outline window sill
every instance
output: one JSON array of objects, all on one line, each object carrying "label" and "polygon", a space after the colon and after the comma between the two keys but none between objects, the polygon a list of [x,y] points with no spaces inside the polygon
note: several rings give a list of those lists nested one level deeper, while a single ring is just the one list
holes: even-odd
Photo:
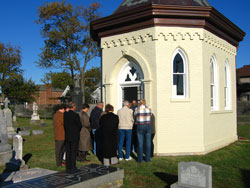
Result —
[{"label": "window sill", "polygon": [[176,102],[190,102],[192,101],[188,98],[171,98],[170,101],[171,102],[175,103]]},{"label": "window sill", "polygon": [[233,110],[211,110],[210,113],[210,115],[216,114],[220,114],[233,113]]}]

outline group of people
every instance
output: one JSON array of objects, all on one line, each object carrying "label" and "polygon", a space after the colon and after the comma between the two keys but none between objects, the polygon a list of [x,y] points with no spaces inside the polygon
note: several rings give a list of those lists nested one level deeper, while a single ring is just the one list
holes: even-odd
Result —
[{"label": "group of people", "polygon": [[[91,128],[87,112],[89,109],[89,104],[84,104],[81,111],[79,113],[75,112],[76,108],[76,103],[71,102],[66,106],[61,104],[56,112],[53,117],[54,130],[55,146],[56,162],[57,166],[66,166],[66,172],[71,174],[77,172],[78,170],[76,167],[76,159],[83,162],[88,161],[86,158],[89,150],[92,150],[91,132]],[[66,151],[66,162],[64,162],[63,157]]]},{"label": "group of people", "polygon": [[[114,108],[111,104],[107,104],[103,112],[103,102],[98,102],[97,106],[91,111],[90,117],[88,116],[89,104],[84,104],[81,111],[79,113],[75,112],[76,108],[76,104],[71,101],[67,107],[61,105],[53,116],[54,130],[55,144],[56,162],[57,166],[66,166],[66,172],[71,174],[77,172],[76,164],[76,160],[83,162],[87,160],[88,151],[92,150],[94,154],[98,156],[99,159],[103,160],[103,165],[108,166],[111,164],[116,164],[124,159],[127,161],[131,160],[131,149],[133,150],[137,149],[137,162],[143,162],[143,153],[145,149],[145,161],[149,163],[151,155],[151,133],[152,113],[150,108],[146,104],[146,100],[142,99],[139,105],[137,105],[137,101],[133,101],[131,105],[128,100],[123,102],[123,107],[117,111],[117,116],[114,112]],[[63,159],[64,153],[66,150],[66,165]],[[125,156],[123,153],[124,139],[125,141]],[[135,147],[135,143],[137,143],[137,147]]]}]

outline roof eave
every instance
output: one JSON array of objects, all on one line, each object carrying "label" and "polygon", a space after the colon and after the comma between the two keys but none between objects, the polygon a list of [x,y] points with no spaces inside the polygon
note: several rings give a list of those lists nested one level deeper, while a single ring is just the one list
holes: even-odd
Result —
[{"label": "roof eave", "polygon": [[124,33],[150,27],[157,26],[172,26],[204,28],[205,29],[224,39],[233,45],[238,47],[240,41],[242,41],[246,33],[243,31],[213,7],[182,6],[172,5],[161,5],[151,4],[149,5],[133,9],[99,19],[91,22],[91,35],[95,41],[99,41],[101,38]]}]

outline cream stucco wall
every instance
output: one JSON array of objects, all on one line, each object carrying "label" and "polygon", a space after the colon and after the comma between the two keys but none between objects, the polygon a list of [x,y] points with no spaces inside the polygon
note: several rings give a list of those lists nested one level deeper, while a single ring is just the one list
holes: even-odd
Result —
[{"label": "cream stucco wall", "polygon": [[[203,69],[204,73],[203,75],[204,85],[203,83],[204,91],[204,101],[206,101],[204,104],[204,139],[205,151],[211,151],[229,144],[237,140],[237,136],[236,99],[236,64],[235,60],[236,52],[236,48],[231,45],[225,41],[206,31],[203,34],[207,37],[213,37],[214,41],[217,41],[217,44],[211,44],[205,41],[203,43],[203,48],[205,53],[203,55]],[[217,67],[218,89],[218,94],[217,98],[218,104],[217,110],[211,110],[210,105],[210,84],[209,86],[210,78],[210,60],[213,55],[216,60]],[[225,109],[224,100],[224,80],[225,82],[224,73],[224,67],[226,61],[228,62],[230,71],[230,79],[231,85],[230,92],[230,96],[231,109],[227,110]],[[234,50],[232,51],[227,51],[226,48],[227,47]]]},{"label": "cream stucco wall", "polygon": [[[104,87],[103,92],[104,102],[113,104],[116,112],[118,109],[118,79],[120,70],[125,64],[129,60],[136,62],[142,70],[144,75],[145,97],[155,117],[156,135],[154,140],[155,146],[155,154],[161,155],[201,154],[223,146],[235,140],[236,134],[235,91],[235,59],[236,49],[231,45],[205,30],[197,28],[165,27],[154,27],[124,34],[103,38],[101,39],[103,70],[102,69]],[[226,112],[223,108],[223,94],[223,74],[219,72],[219,87],[220,109],[215,112],[211,112],[210,107],[210,78],[209,65],[212,55],[218,56],[218,62],[222,62],[218,65],[219,71],[224,71],[223,65],[226,59],[229,62],[231,73],[232,110]],[[177,99],[172,97],[172,62],[174,53],[177,49],[181,49],[186,54],[188,69],[188,97],[185,99]]]}]

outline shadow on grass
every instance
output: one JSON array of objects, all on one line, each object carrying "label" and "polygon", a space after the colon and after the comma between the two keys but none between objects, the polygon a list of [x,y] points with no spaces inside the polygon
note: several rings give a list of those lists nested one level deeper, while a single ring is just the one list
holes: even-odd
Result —
[{"label": "shadow on grass", "polygon": [[170,186],[178,181],[178,176],[176,175],[169,174],[161,172],[155,172],[154,175],[155,175],[162,180],[167,183],[167,184],[166,188],[170,188]]},{"label": "shadow on grass", "polygon": [[246,188],[249,188],[250,186],[250,170],[242,169],[241,168],[242,180]]},{"label": "shadow on grass", "polygon": [[26,165],[30,159],[32,156],[32,155],[33,154],[30,153],[26,154],[23,158],[23,159],[25,162]]},{"label": "shadow on grass", "polygon": [[[20,159],[16,160],[15,157],[15,151],[12,152],[12,157],[9,162],[5,164],[5,169],[3,171],[1,176],[0,177],[0,181],[1,183],[5,181],[6,177],[7,179],[9,175],[13,172],[19,171],[22,164],[22,161]],[[27,154],[23,157],[23,159],[25,162],[25,164],[27,164],[29,160],[32,156],[33,155],[29,153]]]}]

